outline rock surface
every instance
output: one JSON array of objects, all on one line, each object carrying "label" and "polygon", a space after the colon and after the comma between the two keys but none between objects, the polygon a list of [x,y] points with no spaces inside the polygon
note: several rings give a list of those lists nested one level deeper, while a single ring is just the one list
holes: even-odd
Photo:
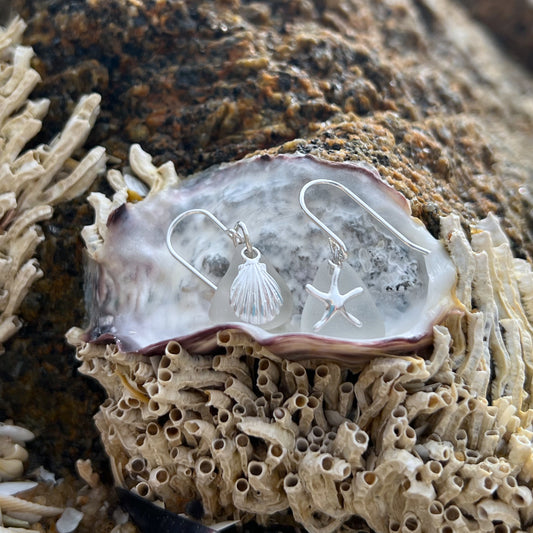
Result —
[{"label": "rock surface", "polygon": [[531,30],[533,23],[533,4],[528,0],[514,0],[503,3],[492,0],[467,0],[461,3],[471,12],[474,17],[484,23],[512,53],[526,64],[529,68],[533,68],[533,34]]},{"label": "rock surface", "polygon": [[471,220],[493,210],[503,217],[517,251],[531,255],[530,230],[523,220],[528,211],[526,197],[517,193],[533,167],[527,148],[533,117],[529,75],[510,62],[455,4],[445,0],[413,1],[269,2],[210,1],[204,2],[114,2],[47,2],[47,10],[39,10],[39,2],[26,3],[23,12],[30,24],[27,41],[34,46],[41,61],[36,65],[45,81],[41,91],[57,92],[56,110],[59,116],[80,91],[99,90],[104,98],[103,112],[93,137],[124,162],[129,143],[138,142],[161,162],[172,159],[182,175],[290,141],[285,150],[328,154],[332,159],[364,159],[374,164],[383,175],[413,201],[414,213],[432,225],[435,211],[454,210]]}]

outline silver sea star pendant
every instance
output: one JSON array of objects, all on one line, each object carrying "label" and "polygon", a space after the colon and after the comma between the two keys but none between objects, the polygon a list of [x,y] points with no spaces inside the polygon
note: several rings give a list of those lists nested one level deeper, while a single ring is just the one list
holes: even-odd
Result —
[{"label": "silver sea star pendant", "polygon": [[362,327],[362,322],[347,311],[345,306],[348,301],[365,290],[361,287],[357,287],[351,290],[347,293],[343,295],[339,293],[338,283],[341,267],[331,262],[333,267],[333,271],[330,285],[329,292],[324,292],[320,290],[308,283],[305,288],[308,293],[321,301],[325,304],[326,309],[320,320],[314,324],[313,329],[316,332],[326,325],[336,313],[342,314],[349,322],[358,327]]}]

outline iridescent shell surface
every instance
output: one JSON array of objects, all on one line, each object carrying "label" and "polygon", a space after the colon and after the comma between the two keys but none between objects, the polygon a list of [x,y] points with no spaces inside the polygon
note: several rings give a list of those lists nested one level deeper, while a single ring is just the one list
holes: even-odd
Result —
[{"label": "iridescent shell surface", "polygon": [[[106,240],[90,262],[88,292],[91,323],[87,335],[90,341],[113,339],[125,350],[156,351],[166,340],[176,339],[190,350],[205,351],[214,348],[216,332],[229,327],[246,331],[275,353],[292,358],[362,356],[415,349],[431,341],[432,326],[452,308],[456,270],[441,243],[432,237],[422,224],[411,216],[408,201],[383,181],[373,168],[353,163],[331,163],[310,156],[285,155],[276,157],[259,156],[209,169],[184,180],[178,187],[156,193],[135,204],[126,203],[110,215]],[[172,220],[181,213],[192,208],[207,209],[230,228],[239,220],[246,224],[253,244],[289,287],[292,300],[292,314],[285,323],[269,331],[230,316],[225,320],[211,320],[209,310],[215,292],[172,257],[165,244],[166,232]],[[324,177],[345,185],[406,237],[431,252],[425,256],[407,247],[339,190],[316,186],[307,196],[307,206],[344,241],[348,250],[346,264],[356,271],[365,288],[365,296],[385,324],[385,334],[378,337],[370,334],[372,327],[346,328],[346,334],[332,337],[301,330],[301,315],[308,295],[304,286],[312,282],[318,270],[330,257],[328,238],[302,211],[299,204],[299,191],[306,182]],[[190,216],[177,227],[172,238],[174,248],[217,285],[226,274],[235,249],[228,236],[205,217]]]}]

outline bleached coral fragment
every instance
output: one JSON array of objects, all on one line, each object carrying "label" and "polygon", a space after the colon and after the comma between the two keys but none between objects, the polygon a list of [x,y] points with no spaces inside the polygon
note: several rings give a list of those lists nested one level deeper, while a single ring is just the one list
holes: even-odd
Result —
[{"label": "bleached coral fragment", "polygon": [[20,478],[24,471],[24,464],[28,458],[28,453],[22,444],[34,438],[33,433],[25,428],[9,424],[0,423],[0,512],[3,524],[7,525],[15,519],[21,519],[23,524],[38,522],[43,517],[54,516],[59,514],[64,510],[59,508],[40,504],[21,498],[17,494],[34,488],[38,483],[25,481],[12,481]]},{"label": "bleached coral fragment", "polygon": [[470,245],[466,236],[460,225],[460,218],[453,214],[441,219],[441,234],[446,242],[447,248],[457,268],[457,282],[456,289],[457,297],[465,306],[468,310],[472,310],[472,287],[475,270],[475,261],[470,251]]},{"label": "bleached coral fragment", "polygon": [[29,441],[34,439],[35,435],[29,430],[25,428],[18,426],[4,423],[0,423],[0,438],[4,439],[8,439],[16,443],[20,443]]},{"label": "bleached coral fragment", "polygon": [[[0,481],[8,481],[20,478],[24,470],[24,464],[28,458],[28,453],[23,446],[25,442],[34,438],[33,433],[26,429],[18,426],[8,424],[0,423]],[[2,487],[13,486],[4,483],[0,485],[0,494],[2,494]],[[12,492],[3,493],[10,495]]]},{"label": "bleached coral fragment", "polygon": [[19,478],[22,474],[24,470],[24,465],[20,459],[12,458],[0,458],[0,479],[5,480],[9,480]]},{"label": "bleached coral fragment", "polygon": [[531,272],[531,265],[525,260],[515,258],[513,261],[513,265],[520,293],[521,299],[523,303],[525,311],[527,314],[529,322],[533,322],[533,272]]},{"label": "bleached coral fragment", "polygon": [[63,131],[50,144],[23,151],[25,146],[40,130],[42,121],[48,109],[49,101],[45,99],[28,101],[30,94],[40,80],[40,76],[31,66],[33,49],[18,44],[25,26],[19,18],[15,18],[7,28],[0,28],[0,227],[0,347],[21,326],[15,314],[30,286],[42,274],[35,261],[31,259],[37,246],[43,239],[42,234],[35,224],[51,217],[52,206],[62,201],[69,200],[82,193],[94,180],[104,163],[104,149],[99,147],[92,150],[79,162],[72,158],[73,152],[84,143],[98,113],[100,97],[95,94],[83,97],[74,110]]},{"label": "bleached coral fragment", "polygon": [[55,516],[62,513],[64,509],[39,504],[13,496],[7,495],[0,495],[0,507],[5,513],[15,517],[22,516],[29,522],[35,522],[44,516]]},{"label": "bleached coral fragment", "polygon": [[130,163],[135,174],[150,186],[150,194],[157,192],[177,183],[179,179],[171,162],[164,164],[159,167],[155,167],[152,163],[152,157],[137,144],[130,148]]}]

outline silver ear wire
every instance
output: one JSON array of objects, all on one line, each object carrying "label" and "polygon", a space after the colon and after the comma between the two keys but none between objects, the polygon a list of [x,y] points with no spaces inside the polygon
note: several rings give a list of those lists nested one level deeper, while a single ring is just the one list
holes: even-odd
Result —
[{"label": "silver ear wire", "polygon": [[192,209],[182,213],[172,220],[167,231],[166,238],[167,247],[172,256],[190,271],[210,287],[214,290],[217,290],[217,286],[174,249],[172,242],[172,234],[179,223],[188,216],[196,214],[200,214],[206,216],[213,222],[225,233],[232,239],[234,246],[245,244],[247,253],[250,258],[254,255],[254,250],[258,253],[257,249],[252,246],[246,226],[242,221],[238,221],[233,229],[227,227],[217,218],[210,212],[204,209]]},{"label": "silver ear wire", "polygon": [[[289,289],[274,269],[265,262],[259,250],[252,245],[246,225],[242,221],[238,221],[233,228],[228,228],[210,212],[204,209],[191,209],[180,214],[169,225],[166,236],[167,247],[172,256],[202,281],[216,292],[211,304],[210,315],[214,320],[226,320],[236,319],[256,325],[275,327],[288,319],[292,308]],[[244,245],[238,256],[232,260],[228,269],[218,286],[203,274],[174,249],[172,242],[172,236],[178,224],[186,217],[195,214],[199,214],[207,217],[213,222],[232,240],[235,247]]]},{"label": "silver ear wire", "polygon": [[[344,294],[340,292],[339,287],[341,272],[348,272],[351,267],[342,267],[348,256],[348,250],[343,240],[310,211],[305,202],[305,194],[310,187],[317,185],[328,185],[338,188],[366,211],[392,234],[407,246],[425,255],[430,254],[428,250],[412,242],[384,219],[347,187],[333,180],[317,179],[306,183],[300,191],[299,200],[301,208],[312,221],[328,235],[331,251],[331,257],[329,261],[331,276],[328,291],[319,290],[316,286],[318,278],[324,283],[324,274],[318,274],[313,284],[306,284],[305,289],[310,295],[324,304],[325,309],[319,320],[311,322],[313,331],[318,332],[337,314],[341,315],[353,326],[360,329],[364,323],[347,310],[346,306],[352,298],[364,292],[363,283],[355,272],[351,272],[352,281],[356,286]],[[302,327],[307,328],[308,312],[305,305],[302,317]]]},{"label": "silver ear wire", "polygon": [[330,244],[332,248],[333,256],[337,255],[342,258],[340,263],[335,263],[335,257],[332,258],[332,263],[339,264],[343,262],[347,256],[347,249],[344,243],[338,236],[310,211],[305,202],[305,193],[312,186],[321,184],[328,185],[338,188],[366,211],[391,233],[408,247],[425,255],[430,253],[428,250],[416,244],[411,241],[384,219],[366,203],[348,188],[341,184],[332,180],[322,179],[317,179],[306,183],[301,189],[299,197],[300,206],[309,218],[327,234],[330,240]]}]

